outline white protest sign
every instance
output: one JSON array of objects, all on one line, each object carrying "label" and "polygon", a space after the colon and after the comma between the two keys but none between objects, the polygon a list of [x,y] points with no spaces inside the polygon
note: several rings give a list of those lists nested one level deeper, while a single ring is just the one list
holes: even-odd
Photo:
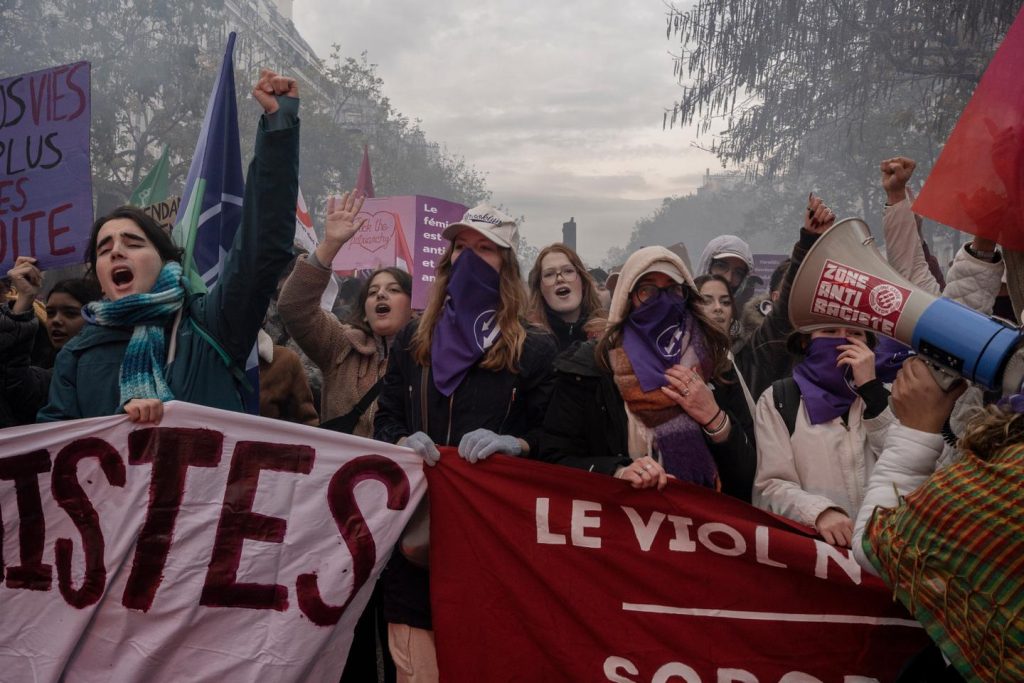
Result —
[{"label": "white protest sign", "polygon": [[159,426],[131,424],[124,415],[0,430],[0,580],[0,679],[23,681],[168,681],[195,680],[338,681],[351,642],[352,629],[400,533],[426,489],[421,460],[409,450],[374,441],[243,414],[172,402]]}]

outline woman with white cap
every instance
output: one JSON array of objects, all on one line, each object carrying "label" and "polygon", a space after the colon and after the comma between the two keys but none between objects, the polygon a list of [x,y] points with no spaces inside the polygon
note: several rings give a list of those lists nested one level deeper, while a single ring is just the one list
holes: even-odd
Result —
[{"label": "woman with white cap", "polygon": [[[526,297],[514,248],[518,230],[515,220],[490,206],[482,205],[469,210],[461,221],[447,227],[442,236],[451,242],[438,267],[431,298],[421,318],[408,324],[394,341],[375,420],[376,439],[410,447],[433,466],[440,457],[437,445],[457,446],[460,457],[474,463],[496,453],[525,457],[537,455],[542,423],[551,389],[551,363],[557,351],[553,337],[525,322]],[[389,641],[401,681],[438,680],[429,599],[429,572],[396,552],[383,576],[385,617],[389,624]]]},{"label": "woman with white cap", "polygon": [[679,256],[662,247],[648,247],[635,252],[623,266],[609,312],[608,326],[599,341],[586,343],[556,361],[557,382],[545,420],[541,459],[623,478],[637,488],[665,487],[668,476],[717,489],[749,502],[756,461],[754,447],[734,416],[747,410],[739,385],[721,379],[728,368],[728,339],[703,315],[692,278]]}]

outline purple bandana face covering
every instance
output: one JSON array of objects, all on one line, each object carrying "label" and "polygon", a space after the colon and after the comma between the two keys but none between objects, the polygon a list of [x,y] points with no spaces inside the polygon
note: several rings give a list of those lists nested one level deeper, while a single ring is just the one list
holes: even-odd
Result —
[{"label": "purple bandana face covering", "polygon": [[848,371],[846,366],[838,367],[836,363],[839,354],[838,347],[850,343],[844,338],[826,338],[822,337],[811,340],[807,348],[807,356],[794,368],[793,377],[800,390],[811,424],[819,424],[828,422],[846,413],[857,396],[847,377]]},{"label": "purple bandana face covering", "polygon": [[879,336],[877,345],[874,349],[876,361],[876,377],[884,383],[892,383],[903,363],[909,358],[916,354],[912,348],[900,342],[885,336]]},{"label": "purple bandana face covering", "polygon": [[500,298],[500,273],[466,247],[452,266],[443,312],[434,329],[431,346],[431,367],[435,386],[444,396],[451,396],[469,370],[498,338],[500,332],[496,320],[496,311]]},{"label": "purple bandana face covering", "polygon": [[623,334],[623,348],[632,365],[640,385],[645,392],[654,390],[667,384],[665,376],[666,370],[680,361],[691,318],[684,298],[662,291],[631,312],[627,318]]}]

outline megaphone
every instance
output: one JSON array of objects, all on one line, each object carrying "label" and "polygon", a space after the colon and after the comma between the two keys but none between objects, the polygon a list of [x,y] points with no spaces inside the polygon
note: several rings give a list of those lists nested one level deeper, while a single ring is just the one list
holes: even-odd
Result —
[{"label": "megaphone", "polygon": [[832,327],[853,327],[887,335],[910,346],[933,365],[992,390],[999,390],[1006,394],[1018,393],[1024,376],[1024,353],[1016,353],[1024,340],[1020,329],[948,299],[934,296],[918,288],[893,269],[880,254],[868,227],[862,220],[853,218],[838,222],[821,236],[807,253],[797,273],[790,293],[789,312],[793,327],[802,332]]}]

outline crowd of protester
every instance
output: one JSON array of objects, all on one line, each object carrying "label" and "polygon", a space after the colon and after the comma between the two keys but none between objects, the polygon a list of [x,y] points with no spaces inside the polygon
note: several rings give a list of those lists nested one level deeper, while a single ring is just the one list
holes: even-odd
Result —
[{"label": "crowd of protester", "polygon": [[[902,549],[899,524],[871,525],[875,508],[900,509],[905,494],[930,486],[945,470],[988,462],[1021,463],[1024,398],[992,396],[961,383],[943,392],[923,363],[899,344],[854,327],[794,331],[789,308],[794,278],[808,251],[837,219],[822,199],[813,195],[794,222],[793,251],[769,279],[767,294],[755,295],[752,249],[738,236],[720,235],[705,246],[693,273],[685,250],[652,246],[638,250],[610,273],[589,269],[568,245],[544,247],[525,279],[516,256],[518,225],[510,216],[488,205],[476,206],[442,232],[447,244],[426,309],[413,311],[410,274],[391,266],[370,273],[346,305],[329,312],[320,306],[335,256],[362,226],[362,198],[354,191],[328,200],[323,241],[313,253],[292,254],[298,170],[298,102],[295,81],[266,71],[253,92],[263,110],[246,184],[241,229],[217,282],[208,293],[192,293],[182,277],[181,251],[166,232],[139,208],[124,206],[98,219],[92,227],[86,278],[59,281],[40,302],[42,275],[32,258],[20,258],[8,274],[11,295],[0,309],[0,427],[124,413],[136,423],[158,422],[169,399],[241,411],[245,382],[240,370],[255,343],[260,351],[261,414],[407,446],[433,466],[445,445],[473,464],[497,453],[565,465],[624,480],[635,489],[663,489],[672,479],[710,488],[814,528],[826,543],[852,550],[865,568],[895,581],[916,579],[890,571]],[[388,680],[438,680],[429,598],[430,572],[416,548],[395,552],[361,621],[344,680],[372,680],[383,657]],[[923,240],[905,189],[915,162],[899,157],[882,161],[883,227],[890,264],[917,287],[990,314],[1006,288],[999,246],[978,237],[960,249],[945,277]],[[935,647],[909,663],[902,680],[961,680]],[[978,661],[997,655],[980,639]]]}]

